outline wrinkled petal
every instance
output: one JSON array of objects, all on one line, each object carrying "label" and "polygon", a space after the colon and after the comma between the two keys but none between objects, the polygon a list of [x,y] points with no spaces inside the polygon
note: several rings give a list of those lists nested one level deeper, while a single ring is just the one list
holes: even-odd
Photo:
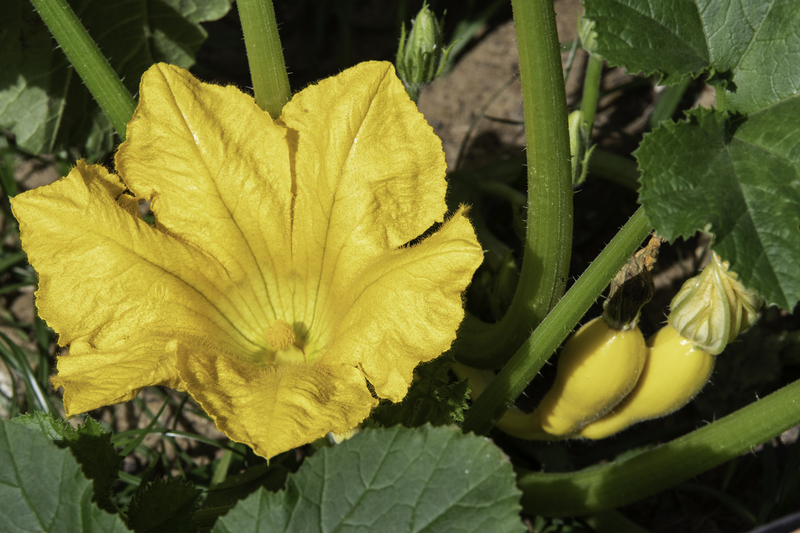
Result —
[{"label": "wrinkled petal", "polygon": [[446,165],[441,142],[411,101],[389,62],[370,62],[361,64],[297,93],[285,107],[280,120],[289,128],[288,139],[297,147],[294,162],[297,192],[294,205],[293,266],[299,277],[306,280],[305,293],[297,293],[295,301],[295,317],[305,322],[312,331],[324,322],[320,315],[330,311],[324,305],[333,283],[350,282],[347,276],[356,277],[376,255],[405,244],[419,236],[435,222],[442,221],[445,213]]},{"label": "wrinkled petal", "polygon": [[336,290],[331,309],[347,309],[333,343],[323,358],[324,362],[345,361],[359,365],[379,396],[398,403],[404,397],[411,382],[413,370],[419,363],[431,360],[449,349],[456,336],[456,331],[464,316],[461,296],[481,262],[483,254],[470,223],[464,215],[466,209],[462,208],[435,233],[413,247],[398,249],[385,254],[369,266],[357,282],[349,286],[334,282]]},{"label": "wrinkled petal", "polygon": [[215,421],[216,426],[232,440],[250,445],[256,453],[267,458],[325,436],[328,432],[341,433],[351,429],[366,418],[377,403],[370,394],[363,376],[356,368],[339,365],[305,364],[274,367],[257,366],[225,354],[188,352],[178,355],[179,371],[187,390]]},{"label": "wrinkled petal", "polygon": [[30,262],[40,276],[36,302],[40,316],[57,332],[60,346],[70,345],[70,353],[59,358],[59,376],[52,382],[65,388],[65,404],[69,415],[132,398],[145,385],[177,383],[174,339],[209,338],[225,349],[245,351],[253,348],[229,319],[237,316],[237,306],[226,297],[225,273],[211,258],[184,243],[149,226],[131,207],[137,201],[125,193],[119,178],[98,165],[87,165],[81,161],[66,177],[51,185],[23,193],[12,200],[14,214],[20,222],[21,238]]},{"label": "wrinkled petal", "polygon": [[138,196],[149,199],[158,224],[171,233],[213,256],[222,265],[233,284],[230,288],[241,303],[239,311],[256,332],[290,310],[292,287],[286,282],[291,262],[291,213],[292,175],[285,129],[275,125],[269,115],[258,107],[253,99],[232,86],[223,87],[198,81],[187,71],[167,64],[156,64],[142,78],[139,104],[127,131],[127,141],[121,145],[115,160],[116,168],[129,188]]},{"label": "wrinkled petal", "polygon": [[174,364],[177,342],[164,335],[154,335],[153,338],[142,338],[133,346],[124,344],[116,348],[93,349],[87,342],[76,341],[72,344],[68,355],[60,355],[57,362],[58,374],[50,379],[54,388],[64,387],[63,403],[68,417],[104,406],[131,400],[146,386],[158,385],[178,389],[184,389]]}]

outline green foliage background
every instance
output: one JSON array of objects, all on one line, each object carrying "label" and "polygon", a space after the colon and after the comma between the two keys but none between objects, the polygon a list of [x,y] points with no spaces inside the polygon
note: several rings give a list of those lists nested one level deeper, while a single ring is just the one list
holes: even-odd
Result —
[{"label": "green foliage background", "polygon": [[[3,52],[0,56],[0,128],[9,129],[16,137],[17,146],[33,154],[57,152],[76,146],[80,154],[94,159],[113,149],[115,142],[113,129],[54,41],[38,14],[32,9],[28,0],[5,0],[0,25],[0,40],[3,44]],[[131,93],[136,94],[142,73],[151,65],[161,61],[188,68],[194,64],[195,54],[208,34],[199,23],[220,18],[230,10],[232,0],[73,0],[69,3]]]}]

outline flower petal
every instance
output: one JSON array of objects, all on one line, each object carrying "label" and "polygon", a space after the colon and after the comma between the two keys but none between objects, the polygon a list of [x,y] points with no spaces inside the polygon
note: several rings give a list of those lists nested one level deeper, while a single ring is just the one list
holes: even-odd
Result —
[{"label": "flower petal", "polygon": [[68,176],[51,185],[26,192],[12,199],[12,208],[20,224],[22,242],[30,262],[39,275],[39,288],[35,296],[39,314],[58,333],[60,346],[70,345],[70,353],[59,358],[59,374],[52,383],[65,388],[65,404],[69,415],[131,398],[145,385],[179,383],[175,363],[176,339],[207,343],[212,337],[220,349],[246,351],[256,349],[230,320],[238,318],[236,304],[229,299],[224,286],[225,272],[214,260],[202,252],[151,227],[139,217],[135,199],[127,194],[119,178],[98,165],[87,165],[80,160]]},{"label": "flower petal", "polygon": [[329,432],[341,433],[351,429],[366,418],[377,402],[370,393],[363,376],[356,368],[340,365],[305,364],[273,366],[258,366],[225,354],[212,352],[196,353],[179,353],[178,364],[181,378],[190,394],[215,421],[216,427],[233,440],[250,445],[256,453],[267,458],[322,437]]},{"label": "flower petal", "polygon": [[297,192],[294,209],[293,264],[299,276],[307,281],[305,293],[298,293],[295,301],[296,317],[313,329],[319,321],[317,302],[324,300],[335,275],[338,282],[350,283],[346,276],[359,276],[358,267],[384,251],[398,247],[416,238],[437,221],[442,221],[445,213],[446,165],[441,142],[410,100],[389,62],[363,63],[300,91],[284,108],[280,121],[290,129],[288,139],[296,148],[294,163]]},{"label": "flower petal", "polygon": [[77,341],[70,345],[69,354],[59,355],[57,364],[58,374],[50,379],[54,388],[64,387],[63,403],[68,417],[104,406],[131,400],[146,386],[159,385],[177,389],[183,388],[174,363],[176,342],[163,335],[156,335],[152,337],[137,339],[136,344],[96,350],[84,341]]},{"label": "flower petal", "polygon": [[337,285],[330,309],[332,313],[339,309],[349,309],[338,326],[335,340],[322,360],[326,363],[343,362],[359,365],[379,396],[398,403],[404,397],[411,382],[413,370],[419,363],[431,360],[449,349],[456,336],[456,331],[464,315],[461,296],[482,260],[483,253],[462,207],[441,229],[415,246],[388,252],[364,270],[358,282],[349,286]]},{"label": "flower petal", "polygon": [[291,241],[292,172],[285,129],[274,124],[268,113],[258,108],[253,99],[233,86],[223,87],[198,81],[187,71],[167,64],[156,64],[144,74],[140,87],[140,102],[127,131],[127,141],[121,145],[115,160],[117,170],[129,188],[139,196],[152,201],[151,207],[160,226],[216,258],[236,285],[229,287],[242,303],[240,311],[254,330],[262,330],[277,318],[288,320],[283,311],[291,309],[293,286],[286,282],[291,262]]}]

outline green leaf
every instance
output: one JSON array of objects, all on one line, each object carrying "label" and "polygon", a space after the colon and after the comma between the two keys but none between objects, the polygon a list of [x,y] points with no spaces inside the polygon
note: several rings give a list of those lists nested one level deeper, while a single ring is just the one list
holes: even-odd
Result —
[{"label": "green leaf", "polygon": [[54,419],[51,415],[40,412],[19,416],[12,421],[29,428],[38,430],[51,439],[60,447],[69,447],[76,459],[80,463],[84,475],[93,482],[94,494],[93,501],[101,508],[114,514],[117,510],[111,499],[112,484],[117,480],[123,457],[116,452],[111,442],[111,434],[104,431],[94,419],[89,418],[76,429],[63,421]]},{"label": "green leaf", "polygon": [[91,418],[87,418],[83,425],[79,426],[78,431],[67,437],[67,444],[82,467],[85,476],[94,482],[95,502],[103,509],[113,513],[117,510],[111,499],[112,485],[117,479],[124,458],[116,452],[111,442],[111,434],[103,431],[99,424]]},{"label": "green leaf", "polygon": [[450,354],[446,354],[417,368],[415,372],[414,380],[406,396],[401,403],[395,404],[385,400],[381,402],[371,415],[371,420],[385,427],[389,427],[400,424],[410,427],[416,427],[429,423],[434,426],[445,425],[460,425],[464,419],[464,411],[468,408],[469,390],[467,382],[451,382],[448,372],[455,358]]},{"label": "green leaf", "polygon": [[57,448],[49,438],[40,432],[6,420],[0,420],[0,502],[0,522],[3,532],[91,533],[128,531],[119,516],[106,513],[91,502],[93,492],[91,482],[82,475],[81,468],[69,450]]},{"label": "green leaf", "polygon": [[[9,129],[16,135],[17,146],[34,153],[50,152],[76,145],[87,154],[97,156],[113,147],[113,130],[79,78],[71,69],[36,12],[32,11],[28,0],[5,0],[0,25],[0,102],[0,128]],[[194,55],[207,35],[199,22],[221,18],[230,8],[232,0],[145,0],[134,2],[123,0],[71,0],[70,4],[126,86],[136,95],[141,74],[151,65],[162,60],[188,69],[194,62]]]},{"label": "green leaf", "polygon": [[614,64],[635,71],[661,74],[664,83],[676,83],[688,75],[711,74],[709,82],[720,85],[718,105],[730,115],[705,110],[691,113],[687,122],[664,125],[645,138],[636,154],[642,174],[639,200],[659,234],[670,240],[704,230],[716,235],[713,247],[747,286],[755,289],[770,302],[791,310],[800,298],[800,276],[796,267],[800,258],[800,183],[799,176],[800,148],[796,141],[800,134],[800,1],[783,0],[586,0],[586,18],[596,22],[597,52]]},{"label": "green leaf", "polygon": [[11,420],[11,422],[15,423],[30,429],[39,431],[53,441],[64,441],[66,432],[75,432],[73,428],[62,420],[56,419],[51,415],[40,411],[29,414],[24,414]]},{"label": "green leaf", "polygon": [[197,501],[201,491],[192,484],[176,478],[167,480],[157,480],[146,485],[144,489],[137,492],[128,509],[128,516],[129,524],[136,533],[191,533],[198,530],[198,526],[192,519],[192,515],[197,506]]},{"label": "green leaf", "polygon": [[636,154],[642,172],[639,202],[644,206],[651,222],[662,236],[671,241],[680,236],[687,237],[701,229],[714,234],[713,248],[731,267],[745,285],[758,291],[769,302],[790,310],[800,298],[800,186],[800,99],[794,98],[738,120],[732,120],[721,113],[701,108],[691,112],[687,122],[664,124],[645,138]]},{"label": "green leaf", "polygon": [[516,487],[514,473],[498,449],[485,439],[472,435],[464,435],[455,429],[426,427],[410,429],[397,426],[390,429],[366,430],[337,446],[322,450],[307,460],[297,473],[289,477],[286,491],[272,493],[260,489],[218,520],[213,533],[272,532],[359,532],[391,531],[445,533],[526,531],[518,516],[520,493]]},{"label": "green leaf", "polygon": [[778,0],[767,2],[760,0],[585,0],[585,18],[595,21],[597,36],[597,52],[615,66],[622,66],[633,72],[659,73],[664,84],[678,83],[686,74],[695,77],[705,72],[713,74],[712,80],[725,85],[729,110],[745,114],[797,95],[800,84],[800,31],[800,4],[794,0]]}]

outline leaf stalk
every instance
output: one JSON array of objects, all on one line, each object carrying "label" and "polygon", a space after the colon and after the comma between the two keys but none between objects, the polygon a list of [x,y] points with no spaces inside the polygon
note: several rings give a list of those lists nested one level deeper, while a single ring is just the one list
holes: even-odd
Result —
[{"label": "leaf stalk", "polygon": [[127,124],[132,117],[136,106],[135,100],[113,69],[66,0],[31,0],[32,4],[69,60],[116,131],[122,141],[125,141]]},{"label": "leaf stalk", "polygon": [[241,23],[243,30],[255,99],[260,108],[268,112],[273,119],[277,119],[281,114],[283,106],[290,100],[291,93],[275,16],[272,0],[238,0],[237,4]]},{"label": "leaf stalk", "polygon": [[581,106],[585,122],[590,136],[594,123],[600,92],[601,77],[604,63],[603,59],[595,54],[590,52],[584,81],[584,85]]}]

